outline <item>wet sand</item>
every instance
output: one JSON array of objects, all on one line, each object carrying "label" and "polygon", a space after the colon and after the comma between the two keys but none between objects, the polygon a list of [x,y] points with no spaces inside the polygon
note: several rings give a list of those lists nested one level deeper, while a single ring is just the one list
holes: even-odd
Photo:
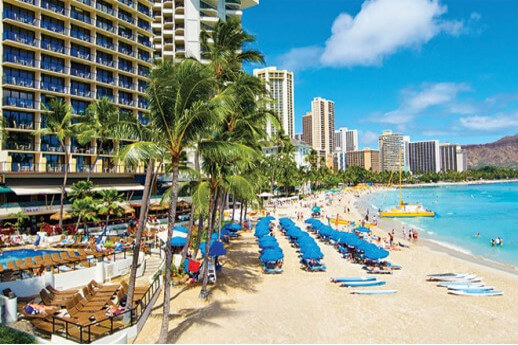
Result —
[{"label": "wet sand", "polygon": [[[228,248],[228,258],[215,286],[211,287],[211,298],[206,302],[198,298],[200,287],[184,288],[172,288],[169,343],[518,343],[518,317],[516,313],[518,276],[513,274],[451,256],[447,253],[434,251],[424,246],[411,244],[411,248],[392,252],[389,257],[392,263],[403,265],[403,269],[390,276],[379,276],[379,280],[387,281],[386,289],[398,289],[398,294],[381,296],[362,296],[350,294],[350,290],[329,282],[330,276],[366,276],[361,267],[344,260],[332,246],[318,242],[325,256],[324,261],[328,268],[327,272],[313,273],[301,270],[296,251],[277,230],[276,235],[285,255],[284,273],[277,275],[264,275],[259,267],[257,243],[251,232],[243,232],[240,239],[233,241]],[[446,290],[424,280],[427,274],[448,271],[473,273],[483,277],[486,284],[505,291],[504,297],[465,297],[449,295]],[[159,300],[152,315],[137,338],[136,343],[155,343],[158,338],[162,316],[161,301]],[[353,209],[356,191],[342,195],[342,203],[324,207],[323,212],[334,216],[338,212],[343,214],[344,204]],[[277,217],[292,215],[297,210],[305,212],[304,218],[309,217],[309,208],[295,203],[277,209]],[[358,219],[359,214],[352,210],[351,219]],[[373,229],[381,234],[386,230]]]}]

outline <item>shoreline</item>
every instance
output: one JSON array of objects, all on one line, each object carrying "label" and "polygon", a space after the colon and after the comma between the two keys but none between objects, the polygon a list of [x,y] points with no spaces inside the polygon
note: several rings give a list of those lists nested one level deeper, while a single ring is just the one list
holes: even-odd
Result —
[{"label": "shoreline", "polygon": [[[471,263],[513,274],[518,276],[518,265],[496,261],[482,256],[473,254],[467,249],[461,247],[455,248],[457,246],[448,242],[429,238],[426,232],[431,230],[417,228],[420,230],[420,238],[419,243],[413,245],[423,246],[435,252],[440,252]],[[377,227],[385,232],[389,232],[392,228],[396,229],[396,238],[402,239],[399,234],[404,226],[409,227],[402,220],[391,218],[380,218]],[[369,194],[363,193],[356,201],[353,206],[359,214],[365,214],[367,209],[372,210],[371,206],[366,199]],[[384,190],[376,190],[371,193],[379,193]],[[511,182],[518,182],[518,181],[508,181]],[[490,184],[489,182],[482,184]]]},{"label": "shoreline", "polygon": [[503,180],[483,180],[471,181],[449,182],[444,181],[436,182],[429,182],[414,184],[402,184],[402,188],[411,188],[432,187],[450,186],[461,185],[479,185],[492,184],[509,183],[513,183],[518,182],[518,179],[511,179],[507,180],[501,179]]}]

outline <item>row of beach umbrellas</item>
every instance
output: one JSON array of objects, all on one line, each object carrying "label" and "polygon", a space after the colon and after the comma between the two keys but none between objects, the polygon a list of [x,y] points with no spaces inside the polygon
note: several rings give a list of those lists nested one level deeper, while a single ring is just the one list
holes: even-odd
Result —
[{"label": "row of beach umbrellas", "polygon": [[267,262],[275,262],[283,259],[284,255],[282,250],[279,245],[275,237],[271,236],[270,231],[270,222],[276,219],[270,215],[265,217],[261,217],[256,225],[255,233],[254,234],[257,239],[260,250],[260,261],[264,263]]},{"label": "row of beach umbrellas", "polygon": [[[330,239],[342,246],[353,248],[363,253],[363,257],[373,260],[377,260],[385,258],[389,255],[388,251],[360,238],[355,232],[351,232],[337,231],[330,226],[323,223],[318,219],[314,218],[310,218],[304,221],[323,239]],[[357,232],[366,232],[370,231],[368,228],[360,226],[352,229]]]},{"label": "row of beach umbrellas", "polygon": [[291,219],[287,218],[281,218],[279,221],[282,230],[292,243],[295,243],[300,249],[301,254],[301,258],[305,260],[321,260],[324,256],[315,240],[305,231],[301,230]]}]

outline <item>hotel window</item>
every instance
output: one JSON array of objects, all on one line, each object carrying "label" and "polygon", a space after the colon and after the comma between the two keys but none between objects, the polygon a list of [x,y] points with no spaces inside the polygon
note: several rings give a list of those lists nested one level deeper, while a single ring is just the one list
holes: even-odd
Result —
[{"label": "hotel window", "polygon": [[20,111],[7,110],[3,112],[3,116],[5,119],[8,128],[34,129],[34,113],[31,113]]},{"label": "hotel window", "polygon": [[111,100],[113,101],[113,90],[109,88],[98,86],[97,87],[97,96],[96,94],[97,99],[101,99],[103,97],[107,97]]},{"label": "hotel window", "polygon": [[133,40],[134,38],[133,34],[131,29],[124,27],[126,26],[120,25],[119,26],[119,36],[121,36],[128,39]]},{"label": "hotel window", "polygon": [[113,22],[110,20],[100,16],[97,16],[96,26],[99,28],[103,29],[110,32],[114,32]]},{"label": "hotel window", "polygon": [[90,13],[74,6],[71,6],[71,11],[70,15],[72,19],[73,18],[86,23],[90,24],[91,22]]},{"label": "hotel window", "polygon": [[119,103],[125,105],[133,105],[133,95],[130,93],[122,91],[119,91]]},{"label": "hotel window", "polygon": [[119,42],[119,52],[125,54],[129,56],[134,56],[134,54],[132,46],[128,44],[121,42]]},{"label": "hotel window", "polygon": [[34,93],[8,89],[3,89],[3,106],[14,106],[24,108],[35,108],[34,99]]},{"label": "hotel window", "polygon": [[65,64],[64,59],[48,55],[42,54],[41,68],[46,70],[63,73],[65,70]]},{"label": "hotel window", "polygon": [[110,49],[114,49],[113,39],[112,38],[101,34],[97,34],[97,38],[96,41],[97,45]]},{"label": "hotel window", "polygon": [[33,167],[34,161],[34,155],[32,154],[10,153],[9,155],[11,158],[12,165],[11,167],[12,171],[16,172],[17,171],[28,171]]},{"label": "hotel window", "polygon": [[4,40],[12,40],[24,44],[31,45],[35,45],[35,33],[31,31],[8,24],[4,24],[3,32],[3,36]]},{"label": "hotel window", "polygon": [[75,57],[81,58],[86,60],[90,60],[91,58],[90,48],[78,44],[72,43],[71,44],[71,55]]},{"label": "hotel window", "polygon": [[42,0],[41,3],[41,7],[47,9],[48,9],[57,13],[64,14],[65,10],[65,6],[63,2],[58,0]]},{"label": "hotel window", "polygon": [[74,95],[85,97],[91,97],[90,84],[80,82],[73,80],[71,82],[71,94]]},{"label": "hotel window", "polygon": [[82,101],[73,99],[71,100],[72,112],[75,114],[79,115],[83,115],[86,111],[89,105],[89,102]]},{"label": "hotel window", "polygon": [[62,151],[61,145],[58,139],[55,135],[46,135],[41,138],[41,150],[44,151],[58,152]]},{"label": "hotel window", "polygon": [[4,46],[3,53],[3,62],[10,62],[15,63],[26,66],[35,66],[35,56],[34,52],[18,48],[8,46]]},{"label": "hotel window", "polygon": [[54,32],[59,33],[65,33],[64,22],[56,18],[50,17],[51,16],[42,15],[41,23],[41,27]]},{"label": "hotel window", "polygon": [[132,24],[136,23],[135,22],[135,20],[132,16],[131,13],[130,13],[119,8],[118,15],[119,19],[121,19]]},{"label": "hotel window", "polygon": [[97,62],[106,66],[113,67],[114,65],[113,56],[110,54],[100,51],[98,51],[96,56],[96,60]]},{"label": "hotel window", "polygon": [[64,78],[54,76],[50,75],[42,74],[41,77],[41,87],[42,89],[51,91],[56,92],[63,92],[65,91],[64,82]]},{"label": "hotel window", "polygon": [[63,54],[65,53],[65,45],[64,40],[59,39],[54,37],[42,34],[41,48],[44,49],[56,52]]},{"label": "hotel window", "polygon": [[3,17],[28,24],[35,24],[35,12],[30,10],[18,7],[5,2],[3,12]]},{"label": "hotel window", "polygon": [[71,37],[73,37],[81,40],[84,41],[90,42],[91,40],[90,30],[87,29],[73,24],[71,24]]},{"label": "hotel window", "polygon": [[119,62],[118,65],[119,69],[128,72],[133,72],[133,65],[131,61],[121,58],[119,58]]},{"label": "hotel window", "polygon": [[97,81],[110,84],[113,83],[113,72],[106,70],[98,68],[97,69]]},{"label": "hotel window", "polygon": [[119,86],[131,89],[133,88],[133,82],[132,77],[127,76],[123,75],[119,75]]},{"label": "hotel window", "polygon": [[90,79],[91,77],[91,73],[90,66],[76,62],[72,62],[71,65],[71,75],[78,76],[78,77]]},{"label": "hotel window", "polygon": [[138,27],[139,27],[145,30],[149,31],[151,29],[151,25],[150,23],[146,21],[141,18],[138,18]]},{"label": "hotel window", "polygon": [[23,70],[8,67],[4,67],[3,74],[3,82],[14,85],[25,87],[34,87],[34,76],[35,76],[34,72]]}]

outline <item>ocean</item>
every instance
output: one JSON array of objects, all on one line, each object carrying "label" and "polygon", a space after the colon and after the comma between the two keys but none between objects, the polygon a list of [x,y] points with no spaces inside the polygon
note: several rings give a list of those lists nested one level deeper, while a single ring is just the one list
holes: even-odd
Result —
[{"label": "ocean", "polygon": [[[403,189],[403,200],[410,203],[419,201],[426,208],[436,212],[436,218],[399,218],[403,223],[420,230],[421,235],[430,240],[437,242],[455,250],[507,264],[518,266],[518,182],[473,185],[451,185]],[[370,195],[366,200],[370,205],[372,209],[384,209],[397,205],[399,201],[399,190],[394,190]],[[491,247],[491,240],[497,237],[503,238],[503,245],[499,247]],[[480,232],[480,237],[475,237],[476,232]]]}]

